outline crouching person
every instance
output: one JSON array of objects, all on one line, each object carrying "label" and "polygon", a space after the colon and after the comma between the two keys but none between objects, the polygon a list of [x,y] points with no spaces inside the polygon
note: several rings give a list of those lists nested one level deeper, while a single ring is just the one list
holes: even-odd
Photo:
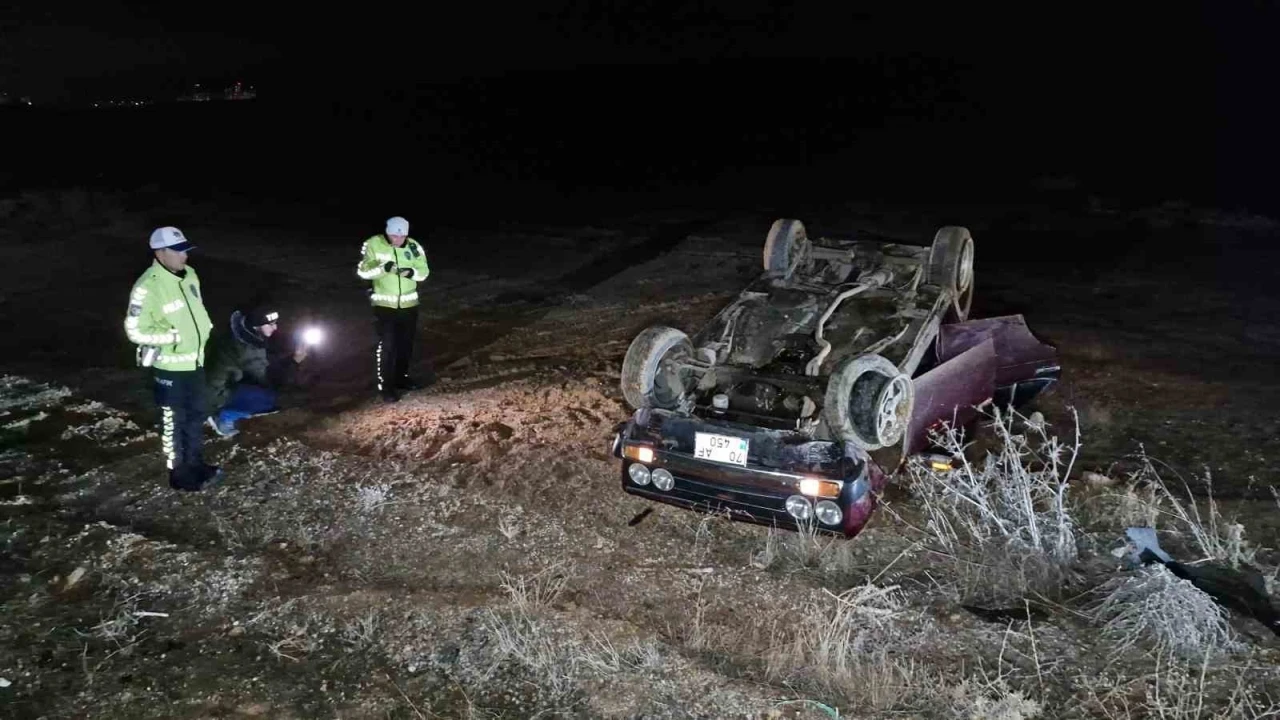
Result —
[{"label": "crouching person", "polygon": [[296,370],[305,360],[308,354],[305,345],[300,344],[290,353],[269,358],[268,341],[278,331],[279,312],[265,308],[256,308],[247,312],[237,311],[231,315],[230,332],[216,336],[218,341],[212,343],[211,359],[206,372],[206,394],[212,414],[206,422],[220,435],[228,437],[237,434],[236,424],[240,419],[277,411],[277,390],[293,379]]}]

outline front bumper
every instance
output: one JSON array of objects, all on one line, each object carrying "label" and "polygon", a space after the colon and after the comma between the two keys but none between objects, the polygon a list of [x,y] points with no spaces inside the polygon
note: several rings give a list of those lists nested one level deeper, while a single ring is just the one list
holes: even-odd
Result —
[{"label": "front bumper", "polygon": [[[797,433],[682,416],[664,411],[640,411],[619,426],[611,453],[621,460],[620,481],[625,493],[696,511],[723,514],[735,520],[792,530],[809,529],[851,537],[858,535],[875,510],[877,496],[888,479],[868,455],[851,444],[815,441]],[[694,436],[698,431],[747,438],[750,443],[746,467],[694,457]],[[787,510],[787,500],[798,494],[808,499],[811,506],[824,499],[835,503],[842,513],[839,521],[831,525],[814,518],[801,522]],[[651,470],[665,468],[674,478],[673,486],[664,492],[651,483],[642,486],[632,481],[628,470],[638,461],[639,448],[647,448],[643,465]],[[814,492],[814,486],[826,487],[826,491]]]}]

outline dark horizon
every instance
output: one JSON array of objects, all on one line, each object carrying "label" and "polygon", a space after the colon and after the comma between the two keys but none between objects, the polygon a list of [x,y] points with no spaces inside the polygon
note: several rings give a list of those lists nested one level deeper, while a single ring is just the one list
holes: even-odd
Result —
[{"label": "dark horizon", "polygon": [[[208,186],[253,185],[265,173],[306,171],[301,181],[338,192],[385,157],[398,157],[426,189],[483,191],[495,179],[532,192],[706,190],[710,183],[788,168],[818,193],[882,188],[893,193],[947,189],[939,173],[957,173],[956,198],[997,196],[1042,176],[1074,176],[1081,195],[1094,192],[1280,213],[1280,186],[1271,170],[1280,161],[1279,110],[1265,88],[1277,50],[1264,41],[1276,26],[1276,8],[1203,5],[1108,8],[1065,15],[902,7],[867,11],[761,3],[685,8],[572,3],[502,12],[470,7],[446,9],[419,26],[391,10],[372,8],[302,26],[286,16],[264,17],[253,5],[232,3],[208,14],[162,5],[141,10],[109,2],[75,18],[58,5],[17,3],[10,11],[14,53],[0,65],[0,91],[34,96],[36,108],[1,109],[0,122],[26,138],[0,180],[8,188],[34,183],[90,182],[126,171],[139,176],[176,155],[166,132],[176,130],[191,175],[209,175]],[[201,107],[202,115],[165,106],[200,81],[215,95],[235,79],[255,87],[257,98],[234,107]],[[41,88],[84,106],[114,95],[158,99],[160,106],[86,115],[41,109]],[[52,169],[42,147],[77,149]],[[42,62],[56,46],[58,62]]]}]

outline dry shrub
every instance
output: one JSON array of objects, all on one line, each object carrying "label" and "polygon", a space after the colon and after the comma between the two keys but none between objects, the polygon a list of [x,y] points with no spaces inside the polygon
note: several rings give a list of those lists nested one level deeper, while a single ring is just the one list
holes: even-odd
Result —
[{"label": "dry shrub", "polygon": [[957,574],[977,582],[963,593],[1023,595],[1030,590],[1052,595],[1059,593],[1077,556],[1077,524],[1068,506],[1068,477],[1080,446],[1077,424],[1075,444],[1068,446],[1049,434],[1043,420],[1033,422],[1013,411],[993,410],[991,414],[995,443],[979,463],[969,461],[960,432],[950,426],[934,434],[934,441],[960,465],[948,470],[937,470],[919,457],[907,464],[907,486],[922,506],[925,518],[924,541],[932,550],[955,558]]},{"label": "dry shrub", "polygon": [[1152,646],[1158,653],[1193,659],[1205,655],[1214,657],[1241,649],[1229,624],[1227,612],[1209,596],[1186,580],[1177,577],[1162,565],[1141,567],[1135,574],[1114,578],[1097,590],[1101,598],[1093,610],[1094,619],[1102,624],[1103,635],[1114,644],[1112,656],[1117,656],[1134,647]]}]

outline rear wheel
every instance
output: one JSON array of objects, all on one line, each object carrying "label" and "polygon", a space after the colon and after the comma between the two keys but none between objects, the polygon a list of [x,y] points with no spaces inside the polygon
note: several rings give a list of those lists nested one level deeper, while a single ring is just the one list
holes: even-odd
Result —
[{"label": "rear wheel", "polygon": [[772,277],[786,278],[790,277],[798,260],[802,260],[809,250],[809,242],[804,225],[799,219],[778,219],[773,223],[767,236],[763,251],[763,266],[766,274]]},{"label": "rear wheel", "polygon": [[904,435],[914,407],[914,386],[909,376],[901,372],[888,360],[879,354],[845,358],[839,363],[829,379],[825,399],[824,416],[834,435],[841,440],[848,441],[865,450],[874,450],[897,444]]},{"label": "rear wheel", "polygon": [[969,229],[957,226],[944,226],[936,234],[929,255],[927,281],[942,288],[952,299],[946,319],[950,321],[963,321],[967,319],[973,296],[975,244]]},{"label": "rear wheel", "polygon": [[621,386],[625,399],[634,408],[661,408],[670,409],[676,407],[695,383],[686,363],[694,354],[692,344],[685,333],[675,328],[655,326],[644,329],[630,344],[624,359],[621,376]]}]

